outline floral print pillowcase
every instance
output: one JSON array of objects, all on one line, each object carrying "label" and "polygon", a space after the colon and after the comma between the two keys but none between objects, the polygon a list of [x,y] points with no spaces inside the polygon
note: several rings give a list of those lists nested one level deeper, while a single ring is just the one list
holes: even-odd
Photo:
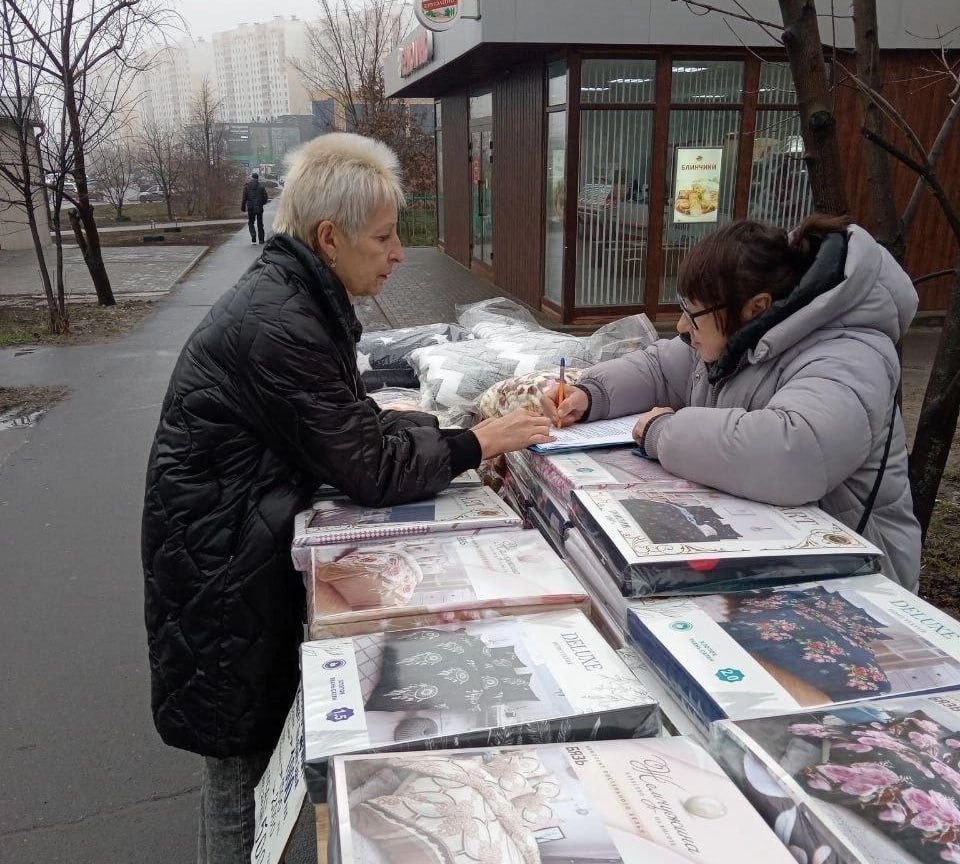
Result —
[{"label": "floral print pillowcase", "polygon": [[810,794],[856,812],[921,861],[960,862],[960,773],[957,768],[960,751],[960,735],[938,724],[920,710],[893,719],[845,726],[818,722],[793,723],[786,728],[788,734],[821,746],[822,759],[797,773],[797,780]]},{"label": "floral print pillowcase", "polygon": [[726,622],[719,625],[749,653],[826,694],[830,701],[839,702],[890,693],[891,685],[875,657],[873,643],[888,638],[881,624],[863,610],[836,593],[817,587],[799,591],[764,591],[729,600],[733,607]]}]

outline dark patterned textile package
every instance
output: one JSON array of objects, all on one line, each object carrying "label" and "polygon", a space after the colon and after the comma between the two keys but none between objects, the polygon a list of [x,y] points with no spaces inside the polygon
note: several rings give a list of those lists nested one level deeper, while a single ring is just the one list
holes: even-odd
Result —
[{"label": "dark patterned textile package", "polygon": [[698,491],[674,491],[631,489],[575,490],[572,494],[571,518],[618,584],[624,597],[700,593],[791,584],[802,581],[879,573],[882,553],[864,538],[816,507],[782,508],[746,500],[705,489]]},{"label": "dark patterned textile package", "polygon": [[651,660],[678,699],[704,729],[716,719],[743,720],[807,709],[823,709],[870,697],[901,696],[960,687],[960,624],[881,574],[792,586],[694,597],[654,599],[629,603],[628,622],[631,641]]},{"label": "dark patterned textile package", "polygon": [[440,323],[382,331],[376,331],[363,334],[357,345],[358,368],[367,391],[372,391],[387,387],[415,388],[419,386],[417,375],[407,359],[412,352],[422,347],[460,341],[467,337],[466,331],[458,325]]},{"label": "dark patterned textile package", "polygon": [[655,701],[579,610],[562,610],[304,643],[301,650],[303,678],[305,772],[311,801],[323,801],[328,758],[334,754],[642,737],[660,733],[660,712]]}]

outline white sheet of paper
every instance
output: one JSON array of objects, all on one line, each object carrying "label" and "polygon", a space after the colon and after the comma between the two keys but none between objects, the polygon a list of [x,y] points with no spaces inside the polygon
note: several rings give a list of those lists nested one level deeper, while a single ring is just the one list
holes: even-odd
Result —
[{"label": "white sheet of paper", "polygon": [[559,429],[551,428],[550,435],[557,440],[551,443],[535,445],[529,449],[543,453],[621,445],[633,442],[632,432],[641,414],[634,414],[615,419],[575,424]]},{"label": "white sheet of paper", "polygon": [[306,784],[303,767],[303,749],[304,729],[302,696],[298,690],[275,749],[260,781],[255,787],[255,840],[251,856],[251,864],[275,864],[280,860],[300,813],[306,793]]}]

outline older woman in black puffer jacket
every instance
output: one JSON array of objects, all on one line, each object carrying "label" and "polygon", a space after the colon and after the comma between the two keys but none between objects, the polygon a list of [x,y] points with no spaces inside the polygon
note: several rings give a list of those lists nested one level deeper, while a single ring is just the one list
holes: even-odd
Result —
[{"label": "older woman in black puffer jacket", "polygon": [[142,548],[154,720],[164,742],[205,756],[201,799],[200,861],[249,862],[253,835],[253,790],[274,746],[298,684],[298,647],[303,631],[305,589],[289,558],[294,515],[306,507],[319,483],[330,483],[363,505],[385,506],[434,496],[460,472],[477,466],[481,459],[548,440],[548,420],[521,411],[469,431],[439,429],[432,415],[381,410],[366,395],[357,369],[355,345],[361,331],[351,300],[379,293],[403,254],[396,230],[398,208],[404,204],[395,155],[382,143],[355,135],[335,134],[313,139],[293,156],[274,226],[277,233],[241,280],[218,301],[186,343],[172,376],[149,461],[143,519]]}]

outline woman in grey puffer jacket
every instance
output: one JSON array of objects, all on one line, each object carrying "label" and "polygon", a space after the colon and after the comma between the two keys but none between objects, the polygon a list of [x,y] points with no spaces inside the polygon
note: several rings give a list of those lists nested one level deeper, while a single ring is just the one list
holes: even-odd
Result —
[{"label": "woman in grey puffer jacket", "polygon": [[633,433],[641,448],[675,475],[745,498],[789,507],[814,502],[852,528],[859,526],[880,471],[882,476],[863,534],[885,552],[884,573],[910,590],[918,590],[921,533],[911,505],[904,426],[895,402],[901,372],[896,347],[916,312],[918,297],[908,275],[865,230],[842,219],[814,215],[791,234],[750,220],[738,221],[709,235],[686,256],[677,278],[680,304],[679,336],[593,368],[557,407],[553,391],[543,400],[547,415],[567,422],[600,419],[644,412]]}]

